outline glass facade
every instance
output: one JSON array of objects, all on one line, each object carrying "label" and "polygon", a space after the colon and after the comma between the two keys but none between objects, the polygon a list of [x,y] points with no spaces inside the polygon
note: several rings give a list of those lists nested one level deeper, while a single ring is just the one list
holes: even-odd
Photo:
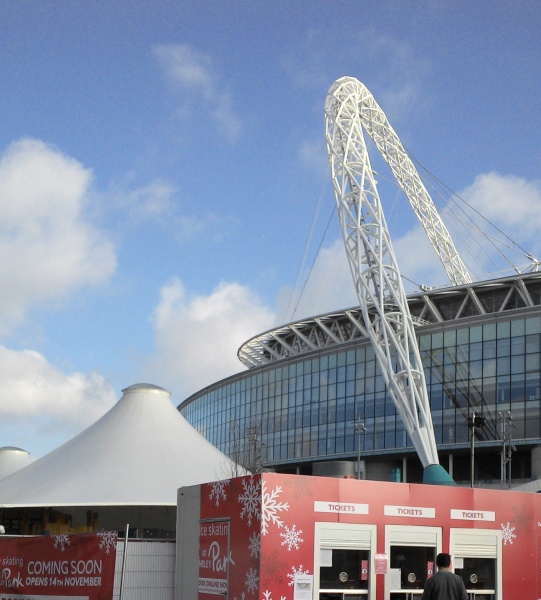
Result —
[{"label": "glass facade", "polygon": [[[338,346],[331,350],[319,351],[252,369],[217,383],[187,399],[179,408],[183,416],[212,443],[226,454],[234,455],[234,445],[247,444],[249,428],[257,430],[262,446],[263,465],[275,467],[325,460],[345,459],[353,460],[360,449],[365,457],[414,452],[393,402],[388,395],[371,347],[365,341]],[[497,446],[502,438],[503,415],[509,412],[513,420],[513,442],[535,446],[541,442],[540,398],[541,346],[541,317],[495,319],[495,315],[488,315],[485,323],[466,326],[454,322],[432,327],[418,339],[426,377],[436,441],[440,450],[467,449],[471,441],[467,417],[476,411],[486,418],[485,427],[476,429],[476,442],[481,446]],[[363,433],[355,431],[355,419],[365,424]]]}]

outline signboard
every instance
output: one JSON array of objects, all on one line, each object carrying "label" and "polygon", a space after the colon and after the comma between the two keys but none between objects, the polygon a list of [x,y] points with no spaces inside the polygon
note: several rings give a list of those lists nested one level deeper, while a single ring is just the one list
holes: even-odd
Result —
[{"label": "signboard", "polygon": [[70,600],[74,598],[88,600],[111,600],[113,593],[117,536],[117,532],[102,532],[95,534],[64,534],[48,536],[8,537],[0,536],[0,600],[10,599],[55,600]]},{"label": "signboard", "polygon": [[374,558],[375,574],[386,574],[388,569],[388,555],[383,553],[377,553]]},{"label": "signboard", "polygon": [[460,520],[483,521],[495,521],[495,511],[477,510],[450,509],[450,518],[454,520]]},{"label": "signboard", "polygon": [[335,513],[344,514],[368,514],[368,504],[334,502],[320,501],[314,501],[314,511],[317,512]]},{"label": "signboard", "polygon": [[312,600],[313,596],[313,575],[303,573],[299,574],[294,574],[294,589],[293,600]]},{"label": "signboard", "polygon": [[201,521],[200,526],[199,549],[199,594],[222,596],[228,596],[228,580],[229,564],[231,560],[229,544],[230,536],[230,522],[228,518],[224,520],[217,520]]},{"label": "signboard", "polygon": [[435,518],[435,508],[431,507],[396,506],[392,505],[384,505],[384,516],[392,516],[416,518]]}]

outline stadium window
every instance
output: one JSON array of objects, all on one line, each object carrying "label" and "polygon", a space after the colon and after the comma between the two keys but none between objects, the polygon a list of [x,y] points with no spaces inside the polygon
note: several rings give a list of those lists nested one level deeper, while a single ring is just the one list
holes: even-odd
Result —
[{"label": "stadium window", "polygon": [[490,377],[492,377],[496,375],[496,361],[495,359],[492,359],[488,360],[484,360],[482,364],[483,364],[483,378]]},{"label": "stadium window", "polygon": [[526,336],[526,353],[539,352],[540,348],[540,338],[539,334],[532,334]]},{"label": "stadium window", "polygon": [[444,347],[447,348],[456,344],[456,330],[448,330],[444,332]]},{"label": "stadium window", "polygon": [[503,321],[505,322],[501,322],[497,323],[497,335],[498,339],[500,339],[506,337],[510,337],[511,333],[511,325],[509,321]]},{"label": "stadium window", "polygon": [[498,339],[497,346],[497,353],[498,357],[501,357],[510,355],[511,351],[511,347],[510,340],[509,338],[504,338],[502,339]]},{"label": "stadium window", "polygon": [[510,370],[511,364],[509,355],[505,357],[499,358],[497,360],[497,372],[498,376],[510,374]]},{"label": "stadium window", "polygon": [[519,355],[511,357],[511,374],[521,374],[525,372],[525,357],[523,354],[519,354]]},{"label": "stadium window", "polygon": [[490,323],[482,326],[483,328],[483,340],[485,341],[489,340],[496,339],[496,324],[494,323]]},{"label": "stadium window", "polygon": [[511,355],[521,354],[525,354],[525,336],[511,337]]},{"label": "stadium window", "polygon": [[525,319],[517,319],[510,322],[511,330],[511,337],[521,336],[525,335]]},{"label": "stadium window", "polygon": [[526,355],[526,372],[537,372],[541,369],[540,360],[540,353],[534,353]]},{"label": "stadium window", "polygon": [[443,347],[443,333],[439,332],[439,333],[432,334],[432,339],[431,348],[434,349],[438,349]]},{"label": "stadium window", "polygon": [[426,335],[420,337],[418,342],[420,351],[426,350],[426,351],[430,350],[431,346],[431,336],[426,336]]},{"label": "stadium window", "polygon": [[470,340],[469,337],[469,328],[464,328],[462,329],[458,329],[457,332],[457,345],[461,345],[468,344]]}]

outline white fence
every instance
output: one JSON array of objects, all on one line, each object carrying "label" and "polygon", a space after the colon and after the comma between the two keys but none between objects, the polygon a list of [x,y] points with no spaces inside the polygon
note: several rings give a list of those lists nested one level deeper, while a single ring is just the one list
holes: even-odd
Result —
[{"label": "white fence", "polygon": [[[176,543],[172,541],[162,541],[128,540],[124,577],[122,582],[122,570],[125,544],[124,540],[119,540],[117,544],[117,551],[114,583],[113,600],[174,600],[175,592],[175,565]],[[121,595],[121,584],[122,583],[122,596]]]}]

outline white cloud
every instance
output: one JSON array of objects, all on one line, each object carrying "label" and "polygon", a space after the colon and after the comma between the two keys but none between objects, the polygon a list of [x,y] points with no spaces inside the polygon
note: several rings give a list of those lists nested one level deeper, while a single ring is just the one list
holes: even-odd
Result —
[{"label": "white cloud", "polygon": [[50,364],[43,355],[31,350],[16,351],[0,346],[0,421],[2,425],[2,438],[6,444],[20,446],[33,453],[36,447],[39,453],[53,449],[56,445],[77,434],[104,414],[114,403],[117,398],[102,376],[95,373],[88,374],[77,372],[67,374],[63,373]]},{"label": "white cloud", "polygon": [[539,256],[541,249],[541,242],[538,232],[541,227],[541,183],[510,175],[501,175],[495,172],[489,172],[477,176],[472,184],[463,190],[458,196],[466,202],[457,201],[460,211],[453,205],[453,215],[458,218],[451,219],[448,210],[442,212],[442,217],[449,229],[464,261],[467,265],[475,278],[495,277],[512,273],[511,264],[520,269],[527,268],[528,260],[523,252]]},{"label": "white cloud", "polygon": [[212,96],[214,91],[213,77],[211,73],[212,62],[209,56],[186,45],[158,45],[154,47],[154,52],[165,71],[167,76],[175,83],[183,87],[193,89],[198,92],[202,92],[204,96],[208,98]]},{"label": "white cloud", "polygon": [[[298,39],[294,46],[289,46],[279,59],[279,63],[295,86],[315,88],[324,93],[330,88],[333,81],[339,77],[348,76],[356,77],[367,86],[387,115],[391,122],[404,121],[413,114],[418,113],[428,104],[427,91],[424,82],[432,71],[431,59],[417,55],[413,44],[382,33],[381,28],[370,26],[359,28],[357,36],[349,36],[343,42],[343,52],[337,55],[333,46],[328,44],[328,39],[340,39],[343,33],[337,26],[330,25],[326,28],[318,30],[311,29]],[[323,97],[312,110],[322,111]]]},{"label": "white cloud", "polygon": [[[322,313],[340,310],[359,305],[342,238],[338,238],[332,245],[321,250],[309,275],[299,300],[300,289],[296,291],[291,301],[291,290],[283,290],[280,296],[278,312],[284,322],[291,319],[296,320]],[[400,271],[404,277],[403,282],[406,291],[418,291],[417,284],[436,285],[446,285],[446,275],[423,229],[420,225],[401,237],[393,240],[393,247]]]},{"label": "white cloud", "polygon": [[[157,45],[153,49],[154,54],[169,81],[176,87],[192,94],[192,100],[195,104],[194,110],[205,113],[209,112],[211,117],[223,133],[232,141],[238,139],[242,128],[240,116],[233,109],[232,96],[213,69],[212,61],[209,55],[194,49],[187,45],[175,45]],[[207,108],[203,110],[200,102],[206,104]]]},{"label": "white cloud", "polygon": [[205,386],[244,369],[236,355],[239,347],[251,337],[271,327],[274,321],[274,315],[249,288],[238,283],[221,283],[207,296],[189,296],[180,280],[176,278],[162,288],[160,301],[154,313],[154,323],[156,351],[149,366],[153,378],[175,393],[176,401],[181,402],[184,398]]},{"label": "white cloud", "polygon": [[328,162],[328,158],[325,146],[325,143],[322,136],[318,136],[317,140],[313,139],[310,141],[306,140],[302,143],[298,153],[299,157],[304,164],[315,172],[319,174],[321,173],[322,169]]},{"label": "white cloud", "polygon": [[343,242],[340,237],[331,245],[321,249],[310,271],[298,290],[283,289],[278,300],[278,312],[281,322],[296,320],[315,315],[352,307],[358,304],[351,274]]},{"label": "white cloud", "polygon": [[422,226],[419,224],[402,236],[392,240],[393,247],[398,266],[403,278],[403,283],[407,292],[419,291],[418,285],[436,286],[444,286],[450,283],[443,267]]},{"label": "white cloud", "polygon": [[362,42],[363,54],[374,64],[379,65],[375,75],[374,89],[369,89],[374,95],[376,101],[384,110],[391,123],[406,120],[408,116],[414,113],[418,115],[423,111],[429,101],[426,95],[430,93],[423,84],[432,69],[430,59],[418,55],[411,43],[396,39],[373,28],[366,28],[362,33]]},{"label": "white cloud", "polygon": [[[530,181],[513,176],[503,176],[493,172],[477,176],[472,184],[459,194],[466,204],[453,202],[448,209],[440,210],[440,214],[451,235],[456,248],[474,280],[485,279],[513,273],[510,262],[518,268],[526,268],[528,259],[515,248],[510,240],[514,240],[528,252],[535,255],[541,253],[541,244],[538,234],[541,224],[541,184],[537,181]],[[418,284],[443,286],[451,284],[422,226],[418,224],[400,237],[392,237],[392,241],[400,270],[403,276]],[[418,288],[412,282],[404,280],[405,289],[412,292]],[[474,208],[484,219],[469,208]]]},{"label": "white cloud", "polygon": [[541,225],[541,183],[537,181],[530,181],[511,175],[504,176],[494,172],[477,175],[472,185],[466,188],[460,195],[486,218],[494,222],[522,232],[527,236],[537,233]]},{"label": "white cloud", "polygon": [[[338,238],[333,244],[322,249],[319,253],[302,289],[294,290],[285,288],[280,292],[278,303],[279,322],[284,323],[291,320],[298,320],[311,316],[357,306],[359,302],[354,288],[353,279],[347,258],[342,238]],[[435,285],[446,285],[447,279],[445,272],[422,227],[419,225],[404,235],[393,240],[393,246],[399,269],[403,276],[403,283],[407,292],[418,291],[418,284]]]},{"label": "white cloud", "polygon": [[206,214],[202,217],[198,216],[191,216],[179,213],[179,202],[177,198],[177,190],[165,181],[155,180],[147,185],[137,188],[127,189],[123,186],[114,188],[111,193],[115,200],[115,210],[124,209],[127,220],[133,226],[146,225],[150,222],[158,225],[179,239],[184,240],[200,234],[217,220],[212,214]]},{"label": "white cloud", "polygon": [[24,139],[11,145],[0,159],[0,211],[2,215],[0,222],[0,282],[3,292],[0,307],[0,332],[5,332],[24,321],[26,311],[33,306],[65,298],[69,293],[87,286],[105,282],[116,269],[116,259],[113,245],[85,219],[84,210],[88,200],[91,173],[77,162],[38,140]]}]

